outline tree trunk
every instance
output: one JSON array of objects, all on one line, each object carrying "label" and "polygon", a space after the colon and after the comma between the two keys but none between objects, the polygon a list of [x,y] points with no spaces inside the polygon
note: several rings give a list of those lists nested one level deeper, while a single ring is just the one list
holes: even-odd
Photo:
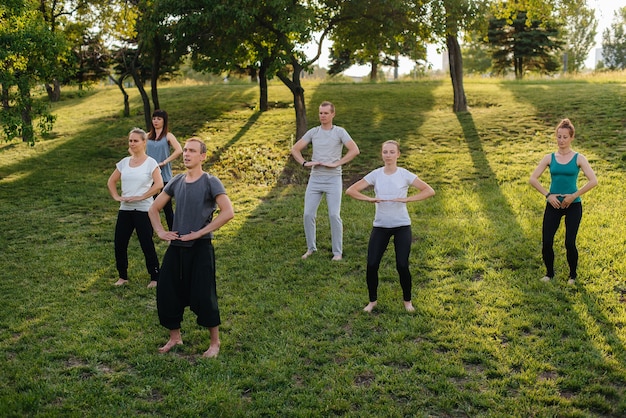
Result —
[{"label": "tree trunk", "polygon": [[109,79],[113,81],[118,87],[123,95],[124,99],[124,114],[123,112],[124,117],[130,117],[129,96],[126,92],[123,86],[123,81],[126,76],[126,74],[121,75],[119,80],[117,80],[109,74]]},{"label": "tree trunk", "polygon": [[151,118],[151,110],[150,99],[144,88],[141,78],[136,67],[136,56],[131,60],[130,67],[130,73],[139,92],[142,99],[144,112],[145,125],[147,130],[150,130],[152,125]]},{"label": "tree trunk", "polygon": [[450,75],[453,87],[454,99],[453,110],[455,113],[460,112],[467,112],[467,102],[464,90],[463,81],[463,74],[461,50],[456,36],[452,35],[447,35],[446,40],[448,51],[450,70]]},{"label": "tree trunk", "polygon": [[259,86],[260,90],[259,103],[259,109],[262,113],[268,110],[268,89],[267,70],[269,66],[269,59],[262,59],[258,74]]},{"label": "tree trunk", "polygon": [[34,130],[32,122],[32,99],[30,89],[30,87],[27,82],[22,81],[18,83],[18,88],[20,99],[21,124],[22,138],[23,142],[27,142],[34,143]]},{"label": "tree trunk", "polygon": [[158,80],[160,73],[160,68],[162,53],[160,39],[157,35],[154,38],[153,56],[151,74],[151,91],[152,101],[154,105],[155,110],[161,108],[159,103],[158,92]]},{"label": "tree trunk", "polygon": [[60,87],[60,83],[58,79],[54,79],[53,82],[52,87],[49,83],[45,83],[45,88],[47,92],[49,100],[52,102],[57,102],[60,100],[61,94]]},{"label": "tree trunk", "polygon": [[306,109],[304,95],[304,90],[301,85],[300,77],[303,67],[297,60],[292,59],[293,72],[291,81],[284,73],[280,72],[278,74],[279,79],[289,88],[293,95],[294,99],[294,106],[296,117],[296,140],[298,140],[307,132],[307,124]]},{"label": "tree trunk", "polygon": [[7,87],[6,89],[4,84],[3,83],[1,90],[1,98],[2,108],[7,111],[10,109],[9,98],[9,91]]},{"label": "tree trunk", "polygon": [[378,68],[378,64],[377,60],[372,60],[371,63],[371,67],[370,80],[371,82],[375,82],[377,79]]}]

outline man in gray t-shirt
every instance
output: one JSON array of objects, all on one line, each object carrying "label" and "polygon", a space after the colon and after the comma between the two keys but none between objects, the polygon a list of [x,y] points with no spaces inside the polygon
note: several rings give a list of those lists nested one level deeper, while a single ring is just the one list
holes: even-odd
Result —
[{"label": "man in gray t-shirt", "polygon": [[[326,195],[331,232],[333,260],[341,260],[343,251],[342,243],[343,239],[342,221],[340,215],[342,192],[342,165],[347,163],[360,153],[359,148],[344,128],[333,125],[333,119],[335,115],[335,109],[332,103],[325,101],[319,107],[319,114],[320,126],[313,128],[306,132],[302,138],[297,141],[291,149],[291,153],[295,160],[305,168],[312,168],[305,196],[303,221],[307,245],[307,251],[301,256],[304,260],[317,251],[316,242],[316,219],[317,211],[323,195]],[[312,154],[311,161],[306,161],[302,155],[302,151],[312,143]],[[342,152],[344,145],[348,151],[342,158]]]},{"label": "man in gray t-shirt", "polygon": [[[206,157],[206,145],[197,138],[189,138],[183,149],[183,162],[187,171],[173,178],[155,200],[148,212],[152,225],[159,238],[170,243],[163,259],[157,289],[157,308],[160,324],[170,330],[169,341],[158,350],[164,353],[183,343],[180,329],[185,307],[189,306],[197,316],[197,324],[209,328],[211,344],[202,356],[212,358],[218,355],[220,347],[219,333],[220,317],[217,299],[215,268],[215,255],[211,239],[213,232],[231,220],[235,214],[232,205],[220,180],[203,171],[202,164]],[[176,202],[176,209],[174,213],[173,230],[167,232],[163,227],[159,214],[167,202],[173,198]],[[218,207],[220,212],[214,217],[214,212]]]}]

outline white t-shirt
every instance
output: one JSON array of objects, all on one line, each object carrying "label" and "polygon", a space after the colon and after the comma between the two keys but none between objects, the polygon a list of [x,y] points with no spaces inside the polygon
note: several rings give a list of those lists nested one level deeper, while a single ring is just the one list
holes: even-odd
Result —
[{"label": "white t-shirt", "polygon": [[[394,173],[390,175],[384,174],[384,167],[381,167],[367,174],[364,178],[366,182],[374,187],[375,194],[377,198],[388,200],[399,198],[406,198],[410,186],[418,176],[399,166]],[[411,225],[411,221],[405,202],[381,202],[376,204],[376,211],[373,226],[387,228],[391,228]]]},{"label": "white t-shirt", "polygon": [[[143,164],[137,167],[130,167],[130,157],[126,157],[117,163],[116,167],[121,174],[121,181],[122,197],[140,196],[146,193],[153,185],[153,181],[152,174],[155,169],[159,169],[158,164],[153,158],[147,157]],[[154,200],[152,196],[141,201],[131,202],[120,202],[120,210],[135,210],[147,212]]]}]

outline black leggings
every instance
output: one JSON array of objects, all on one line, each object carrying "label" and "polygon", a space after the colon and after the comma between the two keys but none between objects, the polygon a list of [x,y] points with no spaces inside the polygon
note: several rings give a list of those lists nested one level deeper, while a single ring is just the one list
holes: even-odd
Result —
[{"label": "black leggings", "polygon": [[158,280],[159,274],[159,263],[153,240],[153,229],[147,212],[132,210],[134,211],[119,210],[115,231],[115,236],[114,240],[115,250],[116,266],[121,279],[128,280],[128,256],[127,252],[130,239],[135,229],[145,258],[146,268],[151,277],[152,282]]},{"label": "black leggings", "polygon": [[578,253],[576,245],[576,239],[582,217],[582,205],[579,201],[571,204],[568,208],[562,209],[553,208],[548,202],[544,214],[542,232],[542,252],[543,258],[546,268],[546,276],[553,278],[555,274],[554,271],[554,249],[553,251],[554,238],[560,224],[561,218],[565,215],[565,240],[566,256],[570,271],[569,278],[576,279],[577,275]]},{"label": "black leggings", "polygon": [[396,268],[400,278],[400,282],[403,294],[403,300],[409,302],[411,298],[412,277],[409,268],[409,256],[411,248],[412,236],[411,225],[393,228],[372,227],[368,248],[366,279],[367,283],[370,303],[377,300],[377,291],[379,279],[378,272],[381,260],[386,250],[391,237],[394,236],[394,242],[396,262]]}]

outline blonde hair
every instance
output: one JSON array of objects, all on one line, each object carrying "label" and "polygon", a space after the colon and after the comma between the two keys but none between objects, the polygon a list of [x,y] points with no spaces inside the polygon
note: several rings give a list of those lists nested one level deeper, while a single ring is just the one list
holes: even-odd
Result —
[{"label": "blonde hair", "polygon": [[187,142],[196,142],[200,144],[200,150],[202,154],[206,153],[207,152],[207,148],[205,143],[198,137],[192,137],[188,139]]},{"label": "blonde hair", "polygon": [[333,103],[329,101],[323,101],[320,105],[319,107],[323,107],[328,106],[331,108],[331,112],[334,113],[335,113],[335,107]]},{"label": "blonde hair", "polygon": [[142,141],[144,141],[144,143],[147,139],[147,134],[143,129],[135,127],[129,132],[128,136],[130,137],[131,134],[139,134],[141,137]]},{"label": "blonde hair", "polygon": [[575,130],[574,126],[569,119],[566,118],[561,120],[559,124],[557,126],[555,131],[557,134],[559,129],[567,129],[569,132],[571,137],[575,137]]},{"label": "blonde hair", "polygon": [[396,146],[398,152],[400,152],[400,147],[398,142],[394,140],[387,140],[382,144],[381,148],[388,144],[391,144]]}]

